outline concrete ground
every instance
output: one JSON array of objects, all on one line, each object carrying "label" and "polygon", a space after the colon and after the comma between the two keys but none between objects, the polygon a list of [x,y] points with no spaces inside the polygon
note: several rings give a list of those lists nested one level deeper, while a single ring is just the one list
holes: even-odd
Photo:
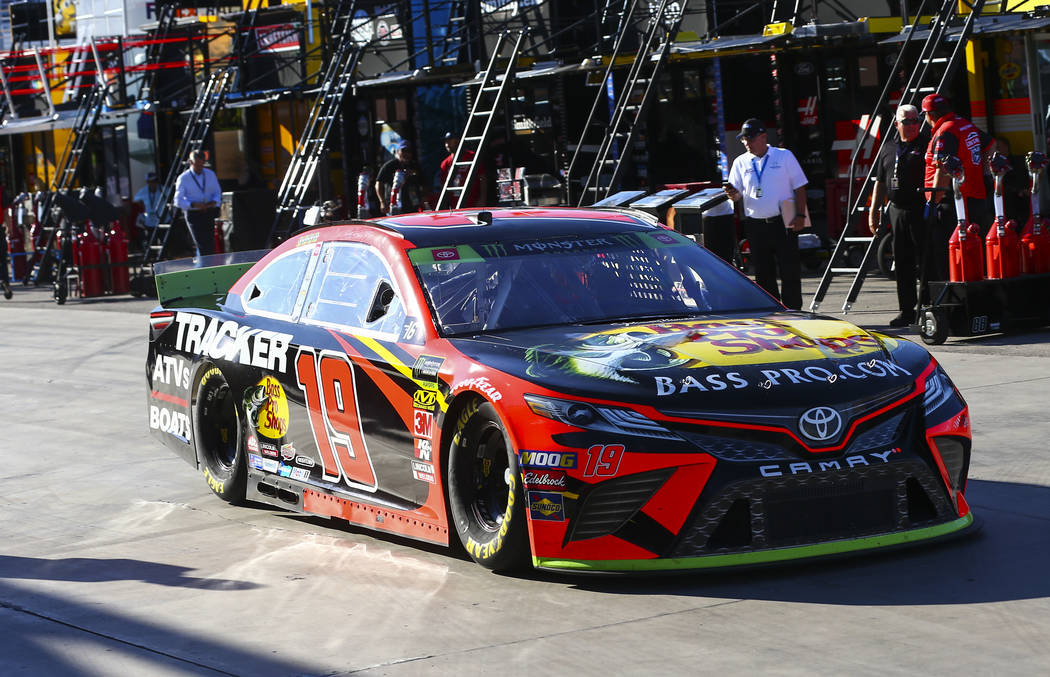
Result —
[{"label": "concrete ground", "polygon": [[[495,575],[437,549],[264,508],[232,508],[213,496],[198,473],[147,437],[143,394],[148,300],[116,299],[54,306],[45,290],[15,288],[15,299],[0,302],[0,417],[4,432],[0,476],[0,675],[272,675],[567,674],[1030,675],[1050,672],[1050,422],[1046,394],[1050,385],[1050,330],[972,340],[953,340],[933,350],[970,402],[975,441],[967,498],[985,525],[980,536],[965,541],[871,557],[745,573],[643,579]],[[872,278],[849,319],[865,327],[883,328],[896,311],[892,283]],[[821,309],[832,313],[841,305],[842,282]]]}]

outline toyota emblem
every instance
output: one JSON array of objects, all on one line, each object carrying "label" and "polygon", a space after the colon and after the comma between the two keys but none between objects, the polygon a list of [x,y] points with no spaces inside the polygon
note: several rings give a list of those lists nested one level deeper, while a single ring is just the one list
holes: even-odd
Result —
[{"label": "toyota emblem", "polygon": [[832,408],[823,406],[810,409],[803,413],[799,420],[799,432],[811,441],[820,442],[836,438],[842,428],[842,420],[840,414]]}]

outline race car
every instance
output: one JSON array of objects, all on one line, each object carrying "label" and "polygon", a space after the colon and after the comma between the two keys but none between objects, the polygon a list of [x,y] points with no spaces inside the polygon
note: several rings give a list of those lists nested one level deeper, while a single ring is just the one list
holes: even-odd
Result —
[{"label": "race car", "polygon": [[475,562],[494,570],[656,571],[745,566],[865,551],[947,538],[970,531],[975,520],[964,497],[972,442],[967,404],[939,364],[919,345],[824,316],[789,311],[734,268],[673,230],[631,212],[549,208],[422,213],[324,226],[295,235],[271,251],[157,267],[158,307],[152,314],[146,368],[148,424],[156,438],[201,471],[211,491],[229,502],[260,502],[465,550]]}]

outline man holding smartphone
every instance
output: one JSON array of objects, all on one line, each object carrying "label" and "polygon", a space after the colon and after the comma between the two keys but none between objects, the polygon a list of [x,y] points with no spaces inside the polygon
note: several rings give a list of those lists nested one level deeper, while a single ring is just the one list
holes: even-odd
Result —
[{"label": "man holding smartphone", "polygon": [[[752,118],[746,121],[737,137],[743,142],[746,152],[735,159],[724,190],[735,203],[743,200],[745,233],[750,245],[756,283],[790,309],[800,309],[802,304],[801,285],[801,266],[798,245],[798,232],[806,227],[806,177],[793,153],[786,149],[768,146],[766,128],[760,119]],[[782,203],[793,200],[794,215],[787,224],[782,214]],[[777,270],[782,281],[778,290]]]}]

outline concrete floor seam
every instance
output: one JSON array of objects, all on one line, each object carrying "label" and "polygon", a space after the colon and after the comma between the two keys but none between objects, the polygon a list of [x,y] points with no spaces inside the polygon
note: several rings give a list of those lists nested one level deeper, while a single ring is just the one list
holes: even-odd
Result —
[{"label": "concrete floor seam", "polygon": [[235,673],[232,673],[188,659],[132,642],[113,636],[102,633],[33,611],[12,603],[0,600],[0,608],[6,609],[31,616],[41,620],[60,625],[84,633],[170,659],[182,663],[195,666],[215,673],[232,677],[241,677]]},{"label": "concrete floor seam", "polygon": [[351,675],[375,669],[435,658],[445,658],[450,656],[463,655],[496,648],[501,648],[580,633],[606,629],[641,622],[676,616],[699,611],[737,604],[749,600],[743,599],[735,599],[648,616],[628,619],[611,623],[578,628],[559,632],[519,639],[513,641],[493,643],[452,652],[407,658],[403,658],[354,669],[347,672],[337,673],[331,677],[341,677],[345,675]]}]

